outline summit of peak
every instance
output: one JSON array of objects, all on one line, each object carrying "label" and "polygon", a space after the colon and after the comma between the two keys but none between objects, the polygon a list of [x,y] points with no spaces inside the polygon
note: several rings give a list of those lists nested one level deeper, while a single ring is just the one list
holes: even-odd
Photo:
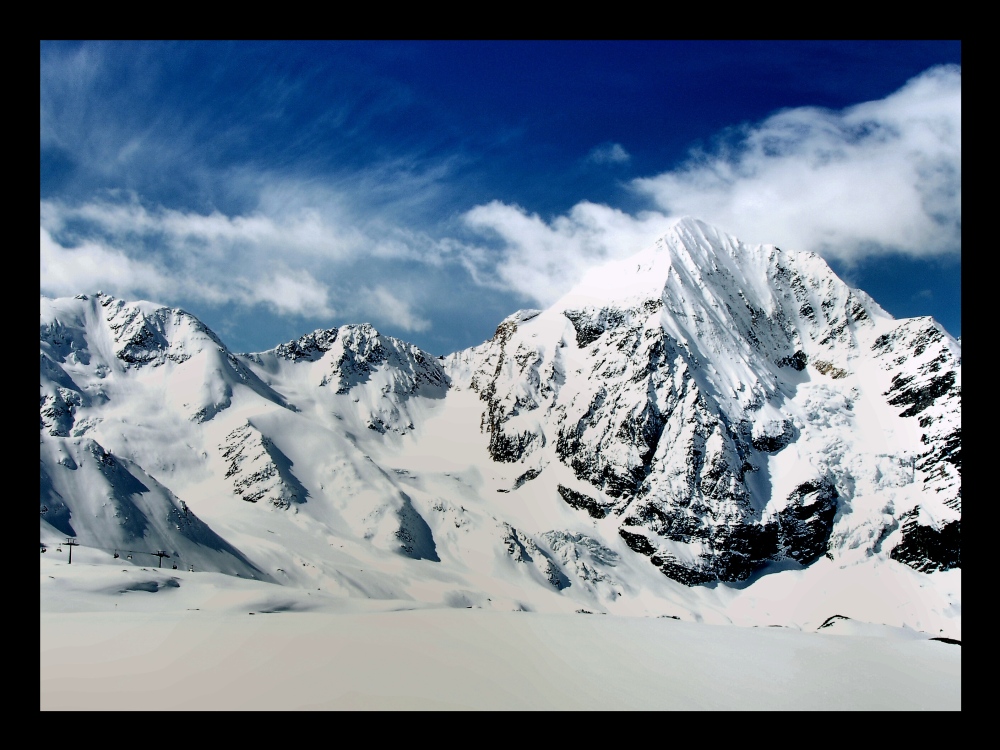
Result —
[{"label": "summit of peak", "polygon": [[719,230],[712,225],[696,217],[689,215],[683,215],[676,220],[671,229],[677,230],[682,229],[702,231],[707,230],[718,232]]},{"label": "summit of peak", "polygon": [[642,300],[661,296],[672,268],[687,269],[689,274],[699,268],[708,269],[717,264],[716,257],[722,254],[735,258],[744,246],[740,240],[692,216],[679,217],[665,233],[649,245],[628,257],[611,260],[589,270],[575,287],[555,304],[558,309],[576,308]]}]

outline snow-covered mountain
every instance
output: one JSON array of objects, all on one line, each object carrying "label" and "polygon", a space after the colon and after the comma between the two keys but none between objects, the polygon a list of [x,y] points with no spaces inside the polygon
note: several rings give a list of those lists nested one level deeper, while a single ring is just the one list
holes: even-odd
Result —
[{"label": "snow-covered mountain", "polygon": [[696,220],[683,219],[655,244],[632,257],[595,270],[547,311],[519,311],[501,322],[491,341],[437,358],[366,324],[319,330],[265,352],[235,355],[204,325],[181,310],[94,294],[40,302],[40,502],[42,543],[75,535],[83,546],[142,555],[163,549],[177,565],[353,596],[501,608],[653,614],[750,622],[765,616],[732,605],[775,575],[832,576],[855,582],[891,571],[923,592],[923,600],[883,615],[886,624],[951,623],[961,616],[953,585],[937,593],[935,583],[960,569],[961,345],[931,318],[895,320],[864,293],[846,286],[817,255],[746,244]]}]

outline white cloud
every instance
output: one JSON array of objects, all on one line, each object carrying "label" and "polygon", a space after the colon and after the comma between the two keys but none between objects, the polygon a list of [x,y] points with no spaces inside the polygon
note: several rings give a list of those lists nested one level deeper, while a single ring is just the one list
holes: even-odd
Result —
[{"label": "white cloud", "polygon": [[661,209],[673,215],[693,215],[749,241],[775,243],[792,249],[807,250],[849,261],[871,254],[897,252],[920,258],[960,251],[961,205],[961,71],[949,65],[925,72],[885,99],[861,104],[838,112],[808,108],[788,109],[741,131],[737,142],[712,154],[696,154],[678,170],[633,181],[634,188],[649,195]]},{"label": "white cloud", "polygon": [[343,228],[314,209],[304,208],[282,215],[270,216],[259,213],[229,217],[217,211],[207,215],[168,209],[148,209],[133,199],[127,203],[93,202],[71,207],[54,202],[42,201],[40,211],[42,224],[55,231],[66,228],[70,222],[85,222],[93,232],[122,245],[134,244],[140,237],[154,237],[174,254],[190,253],[192,248],[217,254],[235,251],[238,247],[244,255],[249,248],[263,253],[279,250],[282,256],[321,256],[334,259],[344,259],[357,253],[366,240],[357,229],[349,226]]},{"label": "white cloud", "polygon": [[[342,170],[320,176],[253,165],[209,169],[203,130],[158,121],[145,146],[124,126],[116,130],[112,104],[96,112],[86,97],[106,50],[43,60],[42,145],[63,149],[88,169],[122,170],[154,176],[141,187],[154,187],[162,169],[167,183],[181,171],[198,193],[229,211],[180,211],[125,198],[75,203],[41,201],[41,292],[60,295],[102,289],[124,296],[143,295],[173,305],[184,300],[266,306],[279,314],[323,318],[337,314],[379,321],[406,331],[426,331],[444,293],[474,301],[484,287],[519,293],[539,306],[553,302],[597,263],[632,254],[661,236],[679,215],[693,215],[751,242],[770,242],[848,261],[873,253],[900,252],[919,257],[960,252],[961,204],[961,70],[954,66],[931,69],[886,98],[839,111],[799,108],[780,112],[757,124],[731,131],[723,145],[708,153],[696,153],[674,171],[632,181],[633,189],[651,199],[655,210],[633,214],[583,200],[563,215],[545,218],[515,205],[493,201],[459,214],[460,224],[490,241],[470,242],[461,233],[432,235],[427,214],[457,190],[452,184],[460,158],[389,157],[361,169]],[[588,161],[620,165],[632,159],[620,143],[606,143],[590,151]],[[458,267],[471,275],[473,290],[455,288]],[[142,162],[141,170],[119,163],[123,160]],[[108,127],[83,127],[95,119]]]},{"label": "white cloud", "polygon": [[[40,285],[42,293],[59,296],[100,289],[123,296],[145,295],[167,304],[182,298],[215,304],[266,305],[279,314],[323,318],[332,316],[327,287],[302,261],[320,256],[328,261],[342,258],[356,244],[352,236],[345,240],[315,215],[305,214],[278,222],[265,216],[227,217],[216,212],[207,216],[168,210],[150,211],[134,202],[127,204],[94,203],[73,207],[42,201],[40,211]],[[67,234],[82,221],[86,239],[57,240],[53,235]]]},{"label": "white cloud", "polygon": [[407,331],[415,331],[420,332],[428,330],[431,325],[430,321],[420,317],[412,309],[410,303],[400,297],[399,290],[393,291],[382,285],[378,285],[373,288],[364,288],[359,291],[361,296],[358,302],[358,308],[371,319],[378,321],[383,321]]},{"label": "white cloud", "polygon": [[543,305],[553,302],[572,287],[589,267],[609,259],[624,257],[637,251],[663,234],[674,221],[661,214],[650,212],[633,216],[614,208],[589,202],[577,203],[568,214],[547,223],[536,214],[530,215],[521,208],[494,201],[488,204],[475,207],[464,215],[465,222],[472,229],[499,237],[504,245],[497,251],[476,247],[466,252],[466,261],[477,269],[478,278],[484,283],[516,291]]},{"label": "white cloud", "polygon": [[588,154],[588,160],[600,164],[620,164],[630,161],[631,156],[624,148],[621,144],[615,143],[601,145],[595,148]]},{"label": "white cloud", "polygon": [[720,146],[716,153],[697,153],[675,171],[633,181],[633,188],[652,197],[659,210],[631,215],[610,207],[582,201],[565,214],[548,221],[519,207],[495,201],[473,208],[462,216],[469,229],[501,241],[493,247],[471,245],[460,249],[463,260],[476,282],[518,292],[542,305],[551,303],[572,286],[588,268],[609,259],[630,256],[656,239],[681,215],[695,216],[747,241],[778,244],[790,250],[811,251],[850,262],[868,254],[900,253],[919,258],[960,252],[961,206],[961,71],[953,65],[931,69],[886,98],[836,112],[811,108],[788,109],[738,133],[738,140]]},{"label": "white cloud", "polygon": [[327,304],[328,294],[327,289],[309,274],[303,271],[281,274],[274,279],[258,280],[249,291],[249,301],[266,303],[280,314],[290,314],[313,318],[328,318],[333,316],[334,312]]},{"label": "white cloud", "polygon": [[114,290],[121,294],[132,296],[142,293],[154,294],[166,292],[171,282],[153,264],[130,258],[121,251],[104,247],[96,243],[90,242],[68,249],[55,241],[43,226],[40,230],[40,262],[41,292],[54,296],[67,296],[85,291]]},{"label": "white cloud", "polygon": [[101,289],[123,297],[144,296],[162,303],[202,302],[214,305],[232,303],[249,307],[262,304],[280,316],[298,316],[328,322],[336,314],[354,321],[369,320],[403,331],[428,331],[432,324],[417,308],[428,301],[429,269],[464,263],[461,243],[434,240],[422,233],[379,223],[360,229],[328,209],[326,216],[315,209],[296,208],[297,201],[284,205],[285,213],[227,216],[217,211],[207,215],[145,206],[133,200],[123,203],[95,202],[72,206],[52,201],[40,202],[41,244],[40,284],[43,295],[63,296]]}]

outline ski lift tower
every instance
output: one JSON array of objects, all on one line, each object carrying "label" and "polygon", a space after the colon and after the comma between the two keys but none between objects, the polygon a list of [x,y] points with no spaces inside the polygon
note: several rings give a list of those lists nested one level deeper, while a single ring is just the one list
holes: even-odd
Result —
[{"label": "ski lift tower", "polygon": [[79,545],[75,538],[70,537],[66,539],[65,544],[69,546],[69,555],[68,564],[72,564],[72,548]]},{"label": "ski lift tower", "polygon": [[163,557],[167,557],[169,559],[171,556],[163,550],[158,550],[152,554],[159,558],[159,563],[158,567],[162,568],[162,561]]}]

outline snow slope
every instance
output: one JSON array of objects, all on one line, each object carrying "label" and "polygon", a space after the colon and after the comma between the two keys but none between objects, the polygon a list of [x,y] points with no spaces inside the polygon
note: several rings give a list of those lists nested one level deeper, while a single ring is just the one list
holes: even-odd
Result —
[{"label": "snow slope", "polygon": [[[649,249],[595,272],[547,311],[519,311],[502,322],[490,342],[440,358],[362,324],[317,331],[266,352],[236,355],[190,314],[148,302],[119,300],[102,293],[40,302],[40,530],[44,570],[67,535],[79,540],[71,569],[126,576],[158,564],[157,550],[180,586],[121,594],[115,589],[86,590],[87,611],[135,594],[186,603],[184,591],[260,591],[293,610],[322,598],[317,615],[342,610],[365,616],[370,606],[545,613],[577,622],[581,611],[637,618],[678,617],[684,623],[770,626],[813,634],[830,616],[960,640],[960,434],[961,345],[930,318],[894,320],[863,292],[849,288],[815,255],[744,243],[696,220],[684,219]],[[43,575],[42,608],[64,613],[66,591],[48,588]]]},{"label": "snow slope", "polygon": [[88,550],[70,565],[46,556],[41,567],[40,706],[42,710],[961,710],[961,646],[930,639],[926,633],[835,618],[825,627],[802,630],[779,627],[746,628],[655,618],[519,612],[440,607],[408,601],[349,598],[216,574],[107,565]]}]

